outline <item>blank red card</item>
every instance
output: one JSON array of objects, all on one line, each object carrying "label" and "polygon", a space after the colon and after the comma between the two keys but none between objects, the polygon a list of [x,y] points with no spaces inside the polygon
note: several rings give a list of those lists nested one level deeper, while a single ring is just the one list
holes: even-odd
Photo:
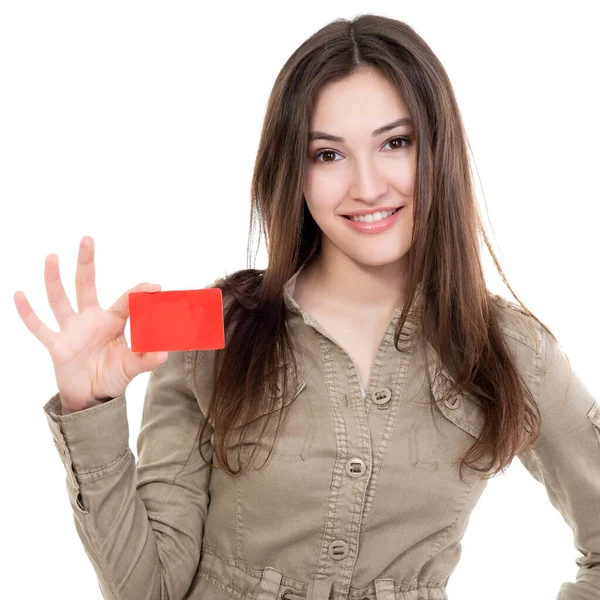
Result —
[{"label": "blank red card", "polygon": [[220,288],[206,288],[194,290],[143,292],[131,292],[128,296],[130,318],[131,348],[133,352],[148,352],[223,349],[225,344],[222,293]]}]

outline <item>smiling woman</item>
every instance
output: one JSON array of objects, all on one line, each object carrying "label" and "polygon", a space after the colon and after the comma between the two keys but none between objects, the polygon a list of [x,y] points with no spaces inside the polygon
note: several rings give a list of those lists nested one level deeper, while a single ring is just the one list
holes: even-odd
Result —
[{"label": "smiling woman", "polygon": [[[446,585],[460,558],[462,537],[489,478],[505,469],[516,456],[548,492],[550,500],[573,529],[576,547],[582,552],[576,583],[562,586],[560,600],[600,598],[600,410],[549,329],[526,308],[489,292],[479,248],[492,249],[480,220],[460,112],[447,73],[428,45],[407,23],[369,14],[333,21],[306,39],[279,71],[268,102],[252,179],[251,225],[257,222],[266,234],[269,262],[266,270],[243,269],[210,285],[223,291],[225,349],[170,352],[166,361],[152,369],[146,390],[136,463],[128,444],[127,416],[121,362],[126,294],[120,301],[120,316],[98,309],[94,286],[86,286],[90,311],[74,316],[61,290],[55,290],[64,317],[79,324],[75,343],[113,333],[113,387],[93,385],[88,372],[106,382],[106,363],[88,364],[99,352],[77,351],[73,360],[58,360],[61,380],[82,408],[94,389],[105,392],[100,402],[66,415],[60,391],[45,404],[46,415],[66,470],[68,490],[79,535],[94,566],[105,598],[160,600],[447,600]],[[53,348],[69,345],[63,331],[58,344],[21,304],[21,314]],[[92,249],[83,248],[82,261],[92,282]],[[126,366],[141,368],[128,354]]]}]

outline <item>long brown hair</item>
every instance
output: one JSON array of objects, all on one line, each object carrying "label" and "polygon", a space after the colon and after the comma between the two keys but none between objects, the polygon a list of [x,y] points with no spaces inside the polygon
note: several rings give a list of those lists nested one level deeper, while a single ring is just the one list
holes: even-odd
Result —
[{"label": "long brown hair", "polygon": [[[208,423],[214,427],[214,456],[219,466],[232,475],[243,471],[247,465],[234,470],[226,459],[235,423],[250,424],[258,414],[269,414],[260,436],[265,431],[278,403],[278,383],[283,382],[284,397],[288,392],[287,368],[281,373],[280,365],[289,365],[298,373],[283,293],[285,284],[295,272],[320,255],[321,232],[308,210],[302,192],[311,116],[318,92],[325,84],[346,77],[361,68],[377,69],[396,88],[408,108],[415,135],[417,164],[414,194],[414,224],[407,266],[405,302],[395,333],[395,347],[418,291],[426,307],[423,318],[429,325],[426,332],[443,365],[452,365],[455,387],[479,397],[486,419],[480,437],[460,462],[491,476],[506,469],[514,457],[534,442],[540,434],[541,418],[535,399],[520,376],[503,337],[492,296],[485,283],[478,243],[481,234],[505,283],[516,298],[491,247],[478,212],[467,154],[468,144],[452,85],[440,61],[421,37],[408,24],[386,17],[363,13],[351,20],[335,19],[312,35],[292,54],[278,74],[268,101],[251,186],[250,246],[256,220],[269,252],[266,270],[244,269],[222,279],[216,285],[223,291],[226,347],[214,352],[211,398],[200,440]],[[519,300],[522,310],[552,334]],[[474,464],[489,451],[490,460],[482,466]],[[243,445],[246,427],[242,425],[240,449]]]}]

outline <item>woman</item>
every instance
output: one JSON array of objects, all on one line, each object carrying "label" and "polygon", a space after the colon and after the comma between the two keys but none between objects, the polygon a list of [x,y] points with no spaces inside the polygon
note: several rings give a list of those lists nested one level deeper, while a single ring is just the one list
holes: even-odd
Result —
[{"label": "woman", "polygon": [[[77,267],[77,314],[67,300],[54,257],[46,262],[46,286],[61,332],[55,334],[37,319],[23,295],[14,297],[20,316],[53,357],[59,392],[43,407],[67,473],[67,486],[76,526],[105,598],[185,599],[300,599],[441,600],[459,557],[468,520],[490,477],[506,469],[516,455],[548,492],[551,501],[572,527],[581,553],[577,583],[564,583],[559,598],[573,600],[600,596],[600,413],[597,402],[573,371],[552,332],[522,305],[493,294],[486,288],[478,245],[481,235],[492,253],[477,210],[460,113],[445,70],[425,42],[407,24],[380,16],[362,15],[350,21],[338,19],[315,33],[294,52],[277,77],[268,105],[252,183],[253,211],[266,235],[270,261],[267,270],[245,269],[216,282],[224,298],[226,346],[220,351],[133,354],[122,335],[128,317],[127,298],[129,292],[159,289],[143,283],[122,295],[108,312],[97,306],[93,241],[83,237]],[[139,437],[137,466],[129,446],[125,388],[134,376],[150,370]]]}]

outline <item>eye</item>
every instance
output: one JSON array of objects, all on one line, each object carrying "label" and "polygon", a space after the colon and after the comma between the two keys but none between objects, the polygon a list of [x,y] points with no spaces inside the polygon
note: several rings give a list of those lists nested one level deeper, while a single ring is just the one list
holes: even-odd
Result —
[{"label": "eye", "polygon": [[[393,142],[404,142],[404,145],[391,149],[394,151],[405,149],[411,142],[411,138],[405,137],[395,137],[385,142],[384,146]],[[338,161],[325,160],[319,160],[321,156],[328,154],[338,154],[336,151],[330,150],[325,149],[318,152],[313,156],[312,161],[315,162],[336,162]]]}]

